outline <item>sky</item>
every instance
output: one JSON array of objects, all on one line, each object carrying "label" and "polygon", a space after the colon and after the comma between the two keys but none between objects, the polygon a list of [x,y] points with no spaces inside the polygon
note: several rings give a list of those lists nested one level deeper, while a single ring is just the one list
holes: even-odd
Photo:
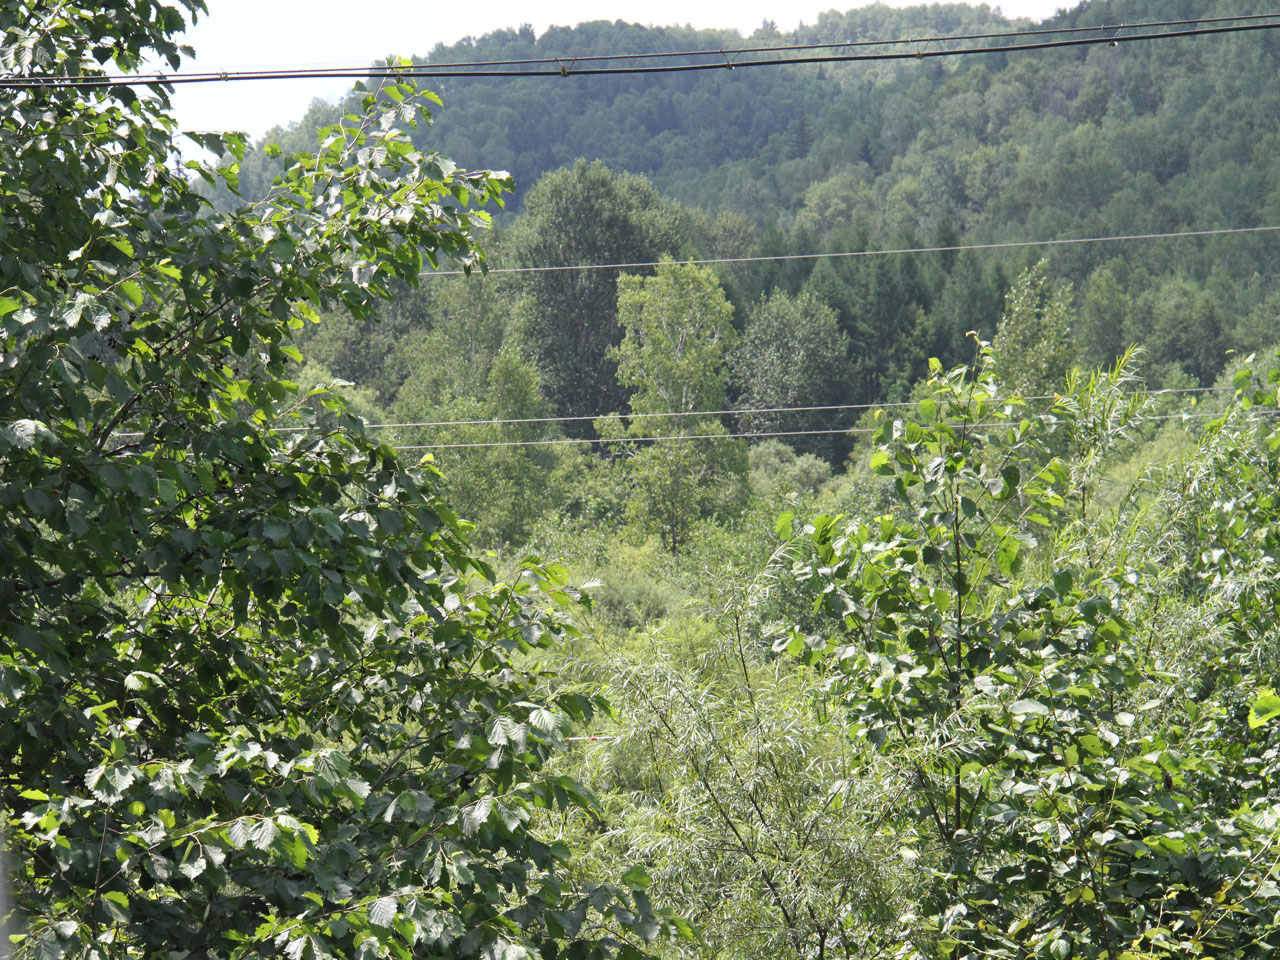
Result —
[{"label": "sky", "polygon": [[[348,0],[208,0],[209,14],[188,31],[183,41],[196,48],[196,61],[184,63],[182,69],[229,70],[264,67],[363,66],[389,55],[425,55],[438,43],[452,44],[463,38],[530,23],[539,35],[552,25],[571,25],[588,20],[608,19],[656,25],[689,24],[697,28],[732,27],[747,36],[765,20],[772,20],[781,31],[792,31],[800,22],[815,23],[820,12],[867,5],[871,0],[535,0],[490,0],[477,4],[430,0],[366,0],[354,5]],[[335,99],[348,90],[351,82],[320,79],[179,85],[173,101],[181,128],[192,130],[246,130],[254,139],[274,126],[297,121],[314,98]],[[1044,19],[1077,0],[990,0],[1008,16]],[[894,7],[910,6],[922,0],[884,0]]]}]

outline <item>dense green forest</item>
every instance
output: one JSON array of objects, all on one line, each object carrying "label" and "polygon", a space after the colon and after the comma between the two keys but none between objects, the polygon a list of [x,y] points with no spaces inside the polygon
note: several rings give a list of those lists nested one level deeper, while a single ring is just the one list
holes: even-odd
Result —
[{"label": "dense green forest", "polygon": [[[495,263],[532,263],[535,255],[595,260],[602,254],[718,257],[1119,235],[1274,224],[1280,198],[1275,146],[1280,114],[1275,35],[1265,33],[895,64],[828,64],[673,76],[441,81],[446,104],[417,139],[466,166],[510,170],[517,180],[511,215],[524,210],[542,176],[582,158],[647,179],[663,199],[712,218],[695,236],[655,234],[613,247],[532,248],[525,244],[494,252]],[[1148,346],[1148,376],[1160,383],[1187,377],[1206,383],[1221,371],[1226,350],[1252,346],[1277,317],[1272,282],[1276,238],[1258,235],[1198,241],[1086,245],[1052,250],[1051,274],[1073,284],[1081,311],[1076,333],[1088,363],[1104,364],[1130,341]],[[812,261],[740,270],[733,277],[739,310],[776,289],[813,289],[839,311],[857,354],[864,343],[877,343],[857,391],[861,399],[876,400],[917,380],[929,355],[953,361],[964,357],[963,332],[983,321],[992,326],[1010,278],[1050,251],[1030,249],[1014,257],[962,256],[938,264],[916,259],[873,268],[890,274],[870,280],[859,265]],[[502,32],[429,53],[430,63],[680,49],[713,49],[744,41],[724,33],[597,22],[534,37],[531,31]],[[792,36],[761,30],[749,42],[776,43],[992,32],[1011,26],[988,8],[936,4],[902,11],[876,6],[826,16]],[[1255,11],[1239,0],[1149,4],[1116,1],[1082,4],[1042,26],[1074,27],[1148,19],[1238,15]],[[344,108],[318,106],[292,129],[272,136],[298,147]],[[261,153],[244,164],[246,189],[265,184],[273,167]],[[1195,337],[1181,317],[1195,315]]]},{"label": "dense green forest", "polygon": [[[1265,32],[915,62],[826,64],[686,75],[453,80],[442,84],[445,102],[415,141],[464,162],[513,170],[516,189],[486,250],[494,268],[800,255],[1256,227],[1280,223],[1280,86],[1275,35]],[[1141,346],[1142,378],[1152,388],[1210,387],[1236,357],[1272,345],[1280,315],[1275,266],[1280,236],[1266,233],[863,257],[823,257],[717,265],[713,278],[734,312],[716,361],[717,402],[669,411],[846,406],[904,400],[924,380],[931,356],[948,367],[973,360],[972,330],[993,341],[1014,282],[1035,267],[1037,293],[1022,306],[1055,329],[1049,356],[1033,360],[1021,343],[1008,342],[1006,362],[1039,366],[1005,374],[1029,395],[1054,393],[1069,367],[1106,368],[1130,345]],[[317,379],[332,375],[357,385],[367,418],[386,423],[577,417],[564,423],[448,428],[451,443],[599,437],[590,418],[628,412],[639,383],[618,377],[624,332],[617,305],[620,270],[432,278],[373,319],[355,325],[340,316],[314,329],[303,348]],[[457,503],[480,523],[482,541],[515,546],[529,541],[538,522],[597,524],[642,465],[628,456],[599,459],[567,446],[437,449]],[[503,31],[430,52],[429,63],[724,47],[751,44],[996,32],[1016,27],[985,6],[939,5],[902,10],[876,6],[825,16],[791,36],[764,28],[753,36],[599,22],[545,33]],[[847,409],[714,417],[727,433],[785,433],[854,427],[862,411]],[[738,482],[686,503],[697,517],[728,521],[742,510],[747,454],[717,440],[694,473],[719,476],[736,459]],[[1144,19],[1142,3],[1087,3],[1042,25],[1069,28]],[[784,439],[796,454],[815,455],[839,475],[857,435],[810,433]],[[318,105],[297,124],[268,138],[299,149],[346,108]],[[238,168],[242,192],[257,195],[283,161],[256,150]],[[1162,18],[1240,15],[1246,7],[1224,0],[1162,6]],[[400,444],[443,443],[442,428],[413,428],[393,433]],[[653,511],[628,498],[636,531],[653,528]],[[684,432],[705,433],[709,423],[686,416]],[[672,427],[646,418],[634,426]]]},{"label": "dense green forest", "polygon": [[[433,95],[403,77],[373,79],[254,145],[234,134],[198,136],[212,157],[183,163],[166,88],[84,82],[158,57],[180,66],[176,35],[204,5],[18,3],[4,9],[0,111],[0,835],[8,883],[7,946],[20,958],[94,957],[768,958],[1264,958],[1280,949],[1280,352],[1279,236],[1266,232],[999,247],[986,245],[1280,226],[1280,34],[1264,31],[892,63],[831,63],[677,75],[448,80]],[[426,64],[1004,32],[1022,28],[983,5],[833,11],[791,35],[596,24],[499,32],[428,52]],[[1150,3],[1090,0],[1040,26],[1074,28],[1150,19]],[[1169,0],[1162,19],[1252,14],[1236,0]]]}]

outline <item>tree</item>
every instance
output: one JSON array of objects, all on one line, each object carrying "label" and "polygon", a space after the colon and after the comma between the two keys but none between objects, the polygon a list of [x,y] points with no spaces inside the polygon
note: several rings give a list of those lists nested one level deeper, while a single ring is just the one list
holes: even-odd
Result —
[{"label": "tree", "polygon": [[614,353],[618,382],[631,390],[630,405],[634,414],[656,415],[720,410],[726,402],[726,360],[737,339],[731,308],[710,268],[666,263],[659,267],[653,277],[625,275],[618,279],[618,315],[624,338]]},{"label": "tree", "polygon": [[[680,217],[675,207],[663,201],[644,178],[611,172],[601,164],[579,161],[572,167],[543,176],[525,198],[524,213],[509,235],[510,255],[517,266],[543,266],[651,262],[678,249]],[[627,394],[616,377],[612,353],[623,336],[617,320],[618,270],[589,269],[534,273],[524,279],[528,295],[524,336],[542,375],[545,393],[563,416],[590,416],[621,407]]]},{"label": "tree", "polygon": [[[633,518],[659,532],[672,553],[679,551],[696,519],[736,498],[746,464],[741,442],[713,438],[727,432],[716,415],[682,415],[723,409],[727,390],[726,357],[736,340],[731,309],[712,271],[705,267],[662,264],[653,277],[623,276],[618,280],[618,316],[625,335],[616,352],[618,382],[631,390],[632,419],[625,433],[633,437],[684,436],[698,439],[665,441],[629,451],[628,470],[637,493],[629,509]],[[625,432],[608,420],[598,422],[606,439],[620,440]]]},{"label": "tree", "polygon": [[[829,709],[822,676],[778,660],[744,601],[717,623],[656,627],[622,650],[615,643],[593,656],[619,717],[609,750],[583,754],[575,764],[602,791],[602,803],[614,813],[607,835],[587,835],[573,845],[596,872],[613,873],[624,863],[645,862],[656,896],[694,922],[705,945],[696,956],[852,960],[878,955],[892,944],[896,915],[907,908],[918,881],[910,864],[898,857],[896,839],[868,824],[868,811],[889,811],[892,801],[876,776],[866,774],[867,751],[846,714]],[[783,635],[778,652],[791,640]],[[580,821],[576,833],[590,829]]]},{"label": "tree", "polygon": [[929,313],[927,337],[930,356],[938,357],[947,369],[973,359],[971,332],[976,331],[985,338],[993,337],[1001,315],[1008,284],[998,266],[985,267],[973,252],[967,251],[956,256]]},{"label": "tree", "polygon": [[[1270,424],[1257,432],[1223,421],[1211,434],[1189,480],[1179,471],[1157,511],[1144,504],[1116,522],[1113,542],[1096,535],[1082,506],[1076,514],[1073,471],[1050,453],[1045,440],[1060,428],[1105,446],[1140,424],[1143,407],[1098,397],[1120,386],[1100,376],[1041,416],[1023,412],[1021,400],[1003,391],[984,348],[979,369],[940,370],[917,410],[881,428],[872,465],[894,481],[904,510],[864,521],[818,516],[809,525],[816,556],[796,568],[815,572],[836,630],[823,643],[797,643],[796,656],[827,669],[830,684],[867,740],[896,771],[899,811],[882,819],[926,875],[916,909],[904,915],[901,957],[1263,957],[1275,950],[1280,934],[1271,900],[1277,879],[1277,800],[1262,778],[1278,766],[1273,724],[1280,702],[1265,684],[1274,655],[1275,578],[1250,573],[1274,562],[1276,516],[1273,497],[1255,500],[1257,478],[1272,475],[1280,445]],[[1168,550],[1185,523],[1209,533],[1217,549],[1205,551],[1201,539]],[[1275,403],[1276,369],[1245,403]],[[1219,638],[1201,637],[1211,610],[1229,623]],[[1144,542],[1157,545],[1135,564],[1132,550]],[[1177,581],[1198,584],[1187,597]]]},{"label": "tree", "polygon": [[[0,746],[7,763],[0,784],[20,957],[168,955],[186,948],[211,955],[370,956],[447,951],[458,957],[607,952],[617,940],[583,926],[588,910],[607,909],[621,891],[556,884],[560,852],[528,828],[533,807],[588,800],[581,787],[539,772],[568,717],[587,718],[596,705],[581,695],[543,702],[513,655],[550,644],[565,628],[555,608],[572,599],[556,566],[530,566],[503,580],[467,550],[463,526],[437,496],[434,470],[408,470],[329,394],[302,395],[289,380],[295,330],[330,307],[362,320],[393,283],[414,283],[425,262],[483,263],[473,232],[487,218],[469,207],[499,200],[510,181],[417,150],[403,136],[432,95],[392,81],[365,95],[359,110],[324,130],[316,151],[291,156],[263,202],[216,214],[181,173],[167,91],[96,84],[106,70],[132,72],[152,51],[178,67],[183,14],[151,2],[116,6],[11,4],[0,69],[43,83],[74,78],[79,85],[17,88],[0,103],[0,186],[7,254],[0,259]],[[199,177],[234,188],[242,138],[199,136],[200,144],[229,156],[225,167],[190,164]],[[641,892],[616,916],[658,929]]]},{"label": "tree", "polygon": [[1149,359],[1154,375],[1163,379],[1180,374],[1199,384],[1210,384],[1221,370],[1225,359],[1225,330],[1230,291],[1205,289],[1183,278],[1165,280],[1144,292],[1136,301],[1133,312],[1149,350]]},{"label": "tree", "polygon": [[1133,306],[1132,302],[1109,267],[1104,266],[1097,269],[1090,275],[1081,304],[1077,352],[1089,365],[1108,365],[1125,350]]},{"label": "tree", "polygon": [[[542,516],[564,505],[571,469],[580,463],[580,450],[554,443],[559,434],[557,425],[543,421],[553,413],[540,391],[536,369],[508,342],[492,361],[487,389],[479,399],[452,393],[432,402],[417,390],[424,382],[411,379],[402,389],[394,412],[397,420],[412,422],[461,423],[455,426],[405,428],[397,433],[410,444],[430,451],[445,477],[444,491],[455,508],[477,526],[476,539],[479,544],[517,546],[525,542],[533,524]],[[485,423],[494,420],[515,422]]]},{"label": "tree", "polygon": [[1063,388],[1067,373],[1075,358],[1072,323],[1071,293],[1069,287],[1052,285],[1047,277],[1047,261],[1041,260],[1018,278],[1006,296],[1005,309],[992,342],[993,348],[1004,360],[1001,368],[1011,390],[1027,396],[1050,395]]},{"label": "tree", "polygon": [[[810,292],[792,297],[779,291],[755,305],[732,361],[733,380],[739,385],[738,406],[745,410],[803,406],[840,405],[848,402],[851,376],[848,362],[849,340],[839,328],[835,312]],[[743,414],[739,422],[747,429],[755,432],[835,429],[842,425],[852,426],[852,420],[838,411],[811,411],[806,413],[764,412]],[[833,461],[848,453],[847,443],[837,436],[791,437],[796,450],[819,453]]]},{"label": "tree", "polygon": [[[922,308],[928,305],[913,257],[874,256],[820,260],[815,267],[804,288],[836,311],[841,329],[850,338],[853,394],[849,402],[874,403],[905,389],[923,369],[920,339],[916,334],[923,326]],[[866,227],[844,230],[832,238],[830,249],[848,251],[875,249]],[[894,246],[910,247],[919,245],[905,238]]]}]

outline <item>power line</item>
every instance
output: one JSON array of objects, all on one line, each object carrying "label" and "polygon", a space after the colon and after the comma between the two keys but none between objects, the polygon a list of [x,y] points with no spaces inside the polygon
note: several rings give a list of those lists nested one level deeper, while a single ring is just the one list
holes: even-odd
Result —
[{"label": "power line", "polygon": [[[511,418],[375,423],[362,425],[364,430],[475,426],[492,426],[591,421],[617,416],[621,419],[705,417],[746,415],[768,413],[831,412],[854,410],[891,409],[918,406],[919,401],[886,401],[879,403],[873,403],[686,411],[651,413],[613,413],[606,414],[524,418]],[[1188,387],[1184,388],[1168,388],[1146,391],[1146,396],[1234,392],[1232,387]],[[274,433],[307,432],[312,427],[272,427],[267,429]],[[1039,395],[1019,398],[1028,402],[1060,399],[1059,395]],[[113,435],[119,438],[136,438],[146,436],[143,432],[121,432]],[[583,442],[605,442],[601,441],[578,441]]]},{"label": "power line", "polygon": [[541,64],[555,64],[684,57],[720,57],[737,56],[748,53],[785,52],[819,49],[839,49],[884,46],[916,45],[942,42],[999,39],[1027,36],[1056,35],[1141,29],[1198,24],[1234,22],[1275,18],[1277,14],[1263,14],[1099,25],[1087,27],[1042,28],[984,33],[943,35],[879,40],[836,41],[739,47],[660,52],[656,51],[635,53],[549,56],[534,58],[429,63],[432,68],[444,69]]},{"label": "power line", "polygon": [[636,437],[623,437],[614,439],[592,438],[554,438],[542,440],[474,442],[463,443],[396,445],[391,448],[398,451],[409,451],[488,447],[575,445],[581,444],[653,442],[667,440],[687,441],[709,439],[717,440],[792,436],[826,435],[873,432],[876,428],[841,428],[816,430],[755,432],[749,433],[678,434]]},{"label": "power line", "polygon": [[917,402],[905,401],[876,404],[855,404],[729,409],[697,411],[621,413],[547,417],[437,421],[377,424],[366,424],[364,429],[417,428],[456,426],[578,422],[618,417],[630,420],[653,418],[671,418],[725,416],[737,416],[772,413],[831,412],[872,409],[886,407],[914,406]]},{"label": "power line", "polygon": [[[848,434],[864,434],[878,432],[878,427],[784,431],[773,431],[738,433],[672,434],[638,437],[600,438],[552,438],[539,440],[474,442],[431,444],[395,445],[391,449],[399,451],[413,451],[472,448],[546,446],[615,443],[635,443],[669,441],[717,440]],[[1143,417],[1142,421],[1186,420],[1219,417],[1221,413],[1204,412],[1168,414]],[[973,423],[965,426],[979,428],[1011,426],[1010,421]]]},{"label": "power line", "polygon": [[[770,413],[831,412],[912,406],[918,405],[916,401],[809,406],[661,412],[621,413],[615,411],[607,414],[495,419],[482,419],[364,424],[364,430],[450,427],[564,423],[591,421],[613,417],[630,420],[654,418],[672,418],[750,415]],[[271,427],[272,432],[306,432],[310,427]],[[140,437],[146,434],[136,432],[115,434],[120,438]],[[1055,399],[1052,397],[1029,397],[1025,400]],[[1214,388],[1187,388],[1192,389],[1218,389]]]},{"label": "power line", "polygon": [[221,71],[210,73],[98,76],[94,77],[14,76],[0,77],[0,89],[93,88],[120,86],[170,86],[179,84],[263,80],[348,78],[391,79],[467,77],[554,77],[696,72],[700,71],[785,65],[916,60],[975,55],[1125,43],[1279,29],[1280,22],[1267,22],[1104,37],[1079,38],[993,46],[899,52],[842,54],[742,60],[662,65],[657,66],[572,68],[561,62],[557,69],[537,70],[452,69],[433,65],[380,66],[361,69],[348,68],[305,70],[247,71]]},{"label": "power line", "polygon": [[[816,253],[632,262],[489,268],[485,274],[508,274],[558,272],[581,270],[631,269],[651,268],[665,265],[712,265],[867,257],[1054,246],[1076,245],[1109,242],[1134,241],[1275,232],[1280,230],[1280,225],[1265,226],[1059,239],[997,242],[938,246]],[[422,278],[468,275],[464,270],[424,271]]]},{"label": "power line", "polygon": [[[887,401],[880,403],[867,403],[811,406],[798,406],[667,412],[587,415],[523,418],[485,419],[366,424],[365,429],[419,428],[488,425],[509,425],[592,421],[615,416],[624,419],[732,416],[772,413],[827,412],[915,407],[920,401]],[[1229,392],[1233,387],[1187,387],[1146,391],[1147,396],[1200,393]],[[1043,395],[1019,398],[1026,401],[1057,400],[1058,395]],[[303,430],[308,428],[279,428],[283,430]]]}]

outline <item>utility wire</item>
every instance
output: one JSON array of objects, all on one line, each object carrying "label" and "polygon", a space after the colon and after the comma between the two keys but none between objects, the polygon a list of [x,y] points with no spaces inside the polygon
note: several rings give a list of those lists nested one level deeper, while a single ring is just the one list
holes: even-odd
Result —
[{"label": "utility wire", "polygon": [[[688,434],[672,434],[638,437],[598,438],[555,438],[539,440],[396,445],[390,449],[399,451],[417,451],[445,449],[571,445],[611,443],[632,443],[670,441],[714,440],[847,434],[864,434],[877,432],[879,427],[736,433]],[[1220,417],[1220,412],[1167,414],[1144,417],[1143,421],[1187,420]],[[973,423],[966,426],[977,428],[1012,426],[1011,421]]]},{"label": "utility wire", "polygon": [[[653,261],[488,268],[486,275],[557,272],[581,270],[633,269],[651,268],[665,265],[712,265],[849,258],[1054,246],[1076,245],[1111,242],[1203,237],[1240,234],[1280,232],[1280,225],[1264,226],[1058,239],[998,242],[937,246],[815,253]],[[424,278],[468,275],[462,270],[427,271],[420,275]]]},{"label": "utility wire", "polygon": [[614,439],[592,438],[557,438],[540,440],[401,445],[392,446],[392,450],[405,451],[490,447],[509,447],[648,442],[671,440],[687,441],[709,439],[732,439],[795,436],[826,435],[874,432],[875,428],[841,428],[833,429],[794,431],[778,431],[743,433],[662,435],[639,437],[623,437]]},{"label": "utility wire", "polygon": [[800,51],[818,49],[839,49],[884,46],[915,45],[956,41],[999,39],[1027,36],[1055,35],[1143,29],[1173,26],[1234,22],[1275,18],[1278,14],[1262,14],[1206,18],[1111,24],[1088,27],[1043,28],[984,33],[932,36],[878,40],[839,41],[675,51],[613,54],[567,55],[517,59],[423,63],[439,69],[468,68],[487,66],[509,66],[539,64],[571,64],[606,61],[685,57],[727,57],[751,53]]},{"label": "utility wire", "polygon": [[[652,413],[613,413],[609,414],[524,418],[463,420],[366,424],[364,429],[416,428],[485,425],[502,425],[591,421],[616,416],[622,419],[735,416],[771,413],[828,412],[915,407],[920,401],[888,401],[890,402],[810,406],[797,406]],[[1234,388],[1226,387],[1163,388],[1146,392],[1147,396],[1200,393],[1229,392]],[[1057,400],[1058,395],[1043,395],[1019,398],[1025,401]],[[301,428],[278,428],[282,430],[305,430]]]},{"label": "utility wire", "polygon": [[[855,404],[729,409],[701,411],[621,413],[615,412],[610,414],[500,419],[489,419],[373,424],[366,424],[365,429],[444,427],[448,426],[580,422],[617,417],[629,420],[653,418],[703,417],[718,416],[738,416],[769,413],[832,412],[907,406],[916,406],[916,401],[901,401],[878,404]],[[1030,400],[1051,398],[1024,398]]]},{"label": "utility wire", "polygon": [[[613,413],[608,414],[520,418],[483,419],[381,423],[364,424],[364,430],[448,427],[463,426],[490,426],[591,421],[613,417],[628,420],[648,418],[671,418],[750,415],[768,413],[827,412],[858,410],[889,409],[918,406],[919,401],[886,401],[879,403],[753,408],[667,412]],[[1146,391],[1146,396],[1232,392],[1232,387],[1185,387]],[[296,427],[270,427],[269,431],[278,433],[305,432],[313,428],[300,426]],[[1059,395],[1040,395],[1018,398],[1027,402],[1059,399]],[[134,438],[146,436],[141,432],[121,432],[113,435],[120,438]]]},{"label": "utility wire", "polygon": [[92,77],[16,76],[11,74],[0,78],[0,89],[93,88],[117,86],[170,86],[178,84],[263,80],[342,78],[394,79],[465,77],[555,77],[694,72],[712,70],[800,64],[918,60],[975,55],[1125,43],[1278,29],[1280,22],[1266,22],[1103,37],[1078,38],[992,46],[879,53],[853,53],[744,60],[682,64],[665,64],[656,66],[576,68],[561,62],[557,68],[542,70],[472,69],[460,70],[431,65],[380,66],[361,69],[348,68],[307,70],[250,71],[221,71],[210,73],[96,76]]},{"label": "utility wire", "polygon": [[[1280,14],[1259,14],[1111,24],[1086,27],[1041,28],[986,33],[958,34],[876,40],[838,41],[690,50],[680,51],[549,56],[545,57],[447,62],[415,64],[414,68],[429,66],[440,69],[597,62],[603,61],[708,56],[728,57],[750,53],[913,45],[965,40],[1003,39],[1026,36],[1056,35],[1144,29],[1195,24],[1211,24],[1272,19]],[[333,75],[359,77],[368,76],[370,69],[394,71],[380,64],[371,67],[362,62],[348,60],[286,66],[281,64],[261,65],[233,70],[211,70],[167,75],[162,73],[133,75],[122,74],[100,79],[125,80],[148,76],[180,78],[207,78],[211,81],[233,78],[257,79],[321,68],[342,72]]]},{"label": "utility wire", "polygon": [[[821,253],[665,261],[672,265],[707,265],[930,253],[1108,242],[1278,232],[1280,225],[1163,233],[1119,235],[1115,236],[1029,241]],[[607,413],[603,414],[530,418],[484,419],[367,424],[365,429],[379,429],[574,422],[592,421],[614,415],[630,419],[661,417],[720,416],[800,412],[840,411],[914,406],[914,401],[867,404],[851,404],[628,414]],[[576,270],[647,268],[661,266],[663,260],[624,263],[531,267],[491,268],[488,273],[529,273]],[[1148,391],[1149,394],[1218,392],[1229,388],[1199,387]],[[438,271],[421,274],[426,277],[463,275],[463,271]],[[310,428],[280,427],[277,432],[302,431]],[[119,437],[139,437],[142,433],[120,433]],[[1028,400],[1048,400],[1053,396],[1022,398]]]}]

